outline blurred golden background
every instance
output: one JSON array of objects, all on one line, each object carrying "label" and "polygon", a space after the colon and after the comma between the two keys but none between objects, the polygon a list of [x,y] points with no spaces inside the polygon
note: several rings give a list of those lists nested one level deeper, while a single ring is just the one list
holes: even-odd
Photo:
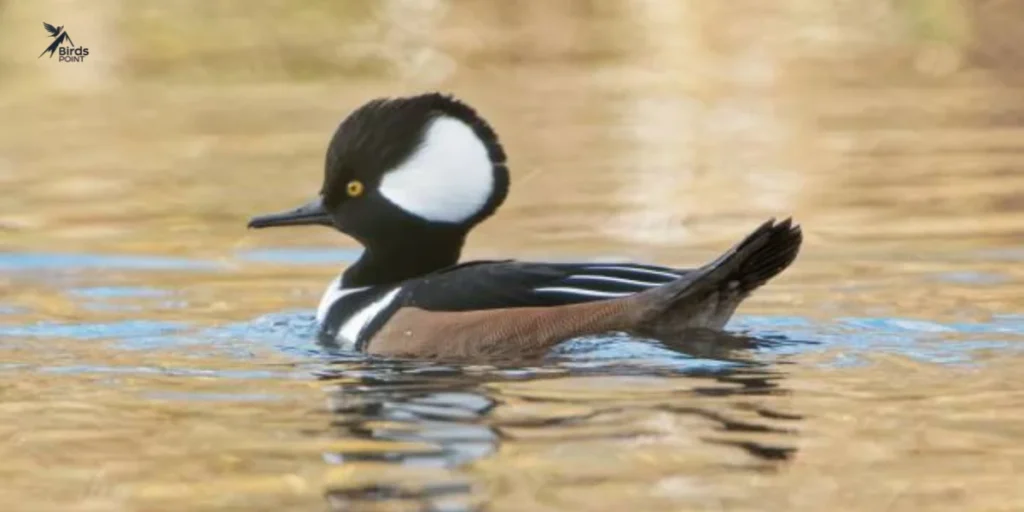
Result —
[{"label": "blurred golden background", "polygon": [[[1023,175],[1015,169],[1023,101],[1016,87],[1021,50],[1012,42],[1024,9],[1009,1],[911,0],[729,2],[589,1],[497,3],[484,1],[394,0],[379,2],[216,2],[196,2],[4,2],[2,25],[0,108],[5,122],[0,140],[0,179],[8,193],[0,219],[6,244],[148,250],[215,255],[244,237],[251,244],[339,244],[333,233],[296,230],[246,238],[243,221],[252,213],[293,203],[317,190],[327,137],[346,112],[372,97],[435,90],[451,91],[477,107],[497,128],[509,150],[514,186],[509,205],[480,231],[480,245],[510,251],[501,241],[516,238],[516,246],[560,249],[570,242],[635,244],[720,243],[767,214],[798,213],[814,236],[843,238],[995,237],[1021,233]],[[36,53],[49,41],[39,20],[62,24],[91,54],[84,63],[56,63]]]},{"label": "blurred golden background", "polygon": [[[1005,0],[526,0],[236,1],[0,0],[0,424],[0,498],[5,510],[316,510],[324,504],[336,510],[599,510],[1020,510],[1024,392],[1020,380],[1024,245],[1024,2]],[[630,258],[672,265],[696,265],[768,217],[795,215],[807,237],[797,264],[741,307],[739,328],[821,343],[814,351],[779,356],[753,377],[679,376],[649,360],[632,369],[580,377],[572,361],[522,371],[536,381],[468,367],[465,378],[428,379],[437,368],[356,359],[325,362],[308,334],[287,337],[295,319],[272,316],[297,309],[306,317],[344,261],[293,262],[325,248],[357,249],[354,242],[327,229],[245,230],[249,216],[296,205],[318,191],[327,139],[344,115],[372,97],[450,91],[478,109],[495,126],[510,156],[513,185],[506,205],[470,237],[466,256],[544,259]],[[60,26],[91,54],[79,64],[39,55],[51,41],[41,22]],[[149,259],[97,260],[98,255]]]}]

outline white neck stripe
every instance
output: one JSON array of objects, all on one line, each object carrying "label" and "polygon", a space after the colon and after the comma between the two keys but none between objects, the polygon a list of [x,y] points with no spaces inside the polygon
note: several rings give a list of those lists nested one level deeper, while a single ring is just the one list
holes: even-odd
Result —
[{"label": "white neck stripe", "polygon": [[348,295],[368,289],[370,287],[350,288],[341,288],[340,285],[342,278],[341,274],[333,280],[325,291],[317,308],[316,319],[318,323],[322,324],[326,319],[331,307],[339,300]]},{"label": "white neck stripe", "polygon": [[345,349],[354,349],[362,332],[369,323],[392,303],[402,288],[399,286],[385,295],[379,298],[351,316],[340,328],[336,337],[336,341]]}]

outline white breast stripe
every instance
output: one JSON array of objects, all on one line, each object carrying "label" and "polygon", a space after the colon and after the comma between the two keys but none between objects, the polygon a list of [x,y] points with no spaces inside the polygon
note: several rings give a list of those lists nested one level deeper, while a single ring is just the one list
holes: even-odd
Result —
[{"label": "white breast stripe", "polygon": [[346,295],[367,289],[368,287],[340,289],[340,282],[343,276],[339,276],[333,280],[325,291],[318,306],[316,317],[318,323],[323,323],[332,305]]},{"label": "white breast stripe", "polygon": [[581,281],[602,281],[610,283],[634,285],[637,286],[648,287],[659,286],[666,283],[666,281],[653,282],[647,281],[640,281],[622,278],[608,276],[596,275],[581,274],[579,275],[573,275],[565,280]]},{"label": "white breast stripe", "polygon": [[350,349],[354,348],[359,336],[365,327],[372,321],[375,316],[388,307],[402,289],[400,286],[396,288],[368,305],[353,315],[342,325],[337,334],[336,339],[343,348]]},{"label": "white breast stripe", "polygon": [[544,287],[534,289],[535,292],[564,293],[573,294],[591,297],[602,297],[606,298],[627,296],[633,294],[633,292],[608,292],[569,287]]},{"label": "white breast stripe", "polygon": [[660,271],[651,269],[634,267],[623,265],[597,265],[584,267],[589,270],[604,270],[623,271],[655,275],[675,279],[681,277],[677,274],[665,271]]}]

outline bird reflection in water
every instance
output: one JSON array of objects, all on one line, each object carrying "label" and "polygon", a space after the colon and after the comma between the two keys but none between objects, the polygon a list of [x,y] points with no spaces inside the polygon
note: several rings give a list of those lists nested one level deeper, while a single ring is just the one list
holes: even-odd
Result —
[{"label": "bird reflection in water", "polygon": [[[788,394],[781,384],[780,362],[768,363],[755,359],[754,353],[797,342],[782,339],[758,338],[708,331],[694,333],[683,340],[659,342],[660,346],[695,362],[692,368],[661,369],[624,362],[573,368],[581,354],[571,349],[531,366],[450,365],[433,362],[340,358],[318,373],[318,378],[335,383],[328,390],[331,436],[370,443],[357,449],[324,453],[324,461],[335,466],[351,464],[437,473],[431,478],[406,482],[387,471],[352,484],[337,484],[325,490],[327,501],[336,510],[357,510],[384,501],[399,501],[420,510],[477,510],[484,505],[483,489],[473,481],[471,463],[494,455],[503,444],[516,443],[523,432],[557,429],[585,422],[602,415],[620,412],[626,407],[620,400],[596,401],[584,413],[547,418],[492,414],[507,403],[499,388],[505,383],[589,377],[643,376],[668,379],[686,377],[690,383],[678,400],[645,401],[635,406],[656,412],[697,417],[709,422],[713,427],[692,434],[703,442],[740,449],[752,458],[748,468],[763,472],[793,457],[795,443],[773,444],[764,440],[764,434],[776,434],[771,439],[790,439],[798,433],[792,425],[803,418],[798,415],[775,410],[758,398]],[[614,437],[645,435],[626,424]],[[546,395],[529,400],[559,401]],[[557,437],[558,442],[577,441],[572,437]]]}]

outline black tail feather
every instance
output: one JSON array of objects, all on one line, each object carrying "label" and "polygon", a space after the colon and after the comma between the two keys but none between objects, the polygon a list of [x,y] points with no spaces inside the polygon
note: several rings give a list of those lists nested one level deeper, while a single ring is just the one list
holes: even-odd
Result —
[{"label": "black tail feather", "polygon": [[712,262],[696,270],[686,274],[683,278],[648,292],[654,301],[642,323],[646,332],[675,332],[687,328],[722,328],[741,301],[753,291],[780,273],[793,263],[799,252],[803,236],[800,228],[788,218],[777,223],[772,219],[764,223],[738,244]]},{"label": "black tail feather", "polygon": [[[780,273],[793,263],[799,251],[802,241],[802,232],[799,225],[793,226],[792,219],[788,218],[779,223],[768,227],[768,232],[763,244],[742,261],[736,272],[740,284],[740,288],[746,291],[752,291]],[[748,237],[747,241],[755,242]]]}]

